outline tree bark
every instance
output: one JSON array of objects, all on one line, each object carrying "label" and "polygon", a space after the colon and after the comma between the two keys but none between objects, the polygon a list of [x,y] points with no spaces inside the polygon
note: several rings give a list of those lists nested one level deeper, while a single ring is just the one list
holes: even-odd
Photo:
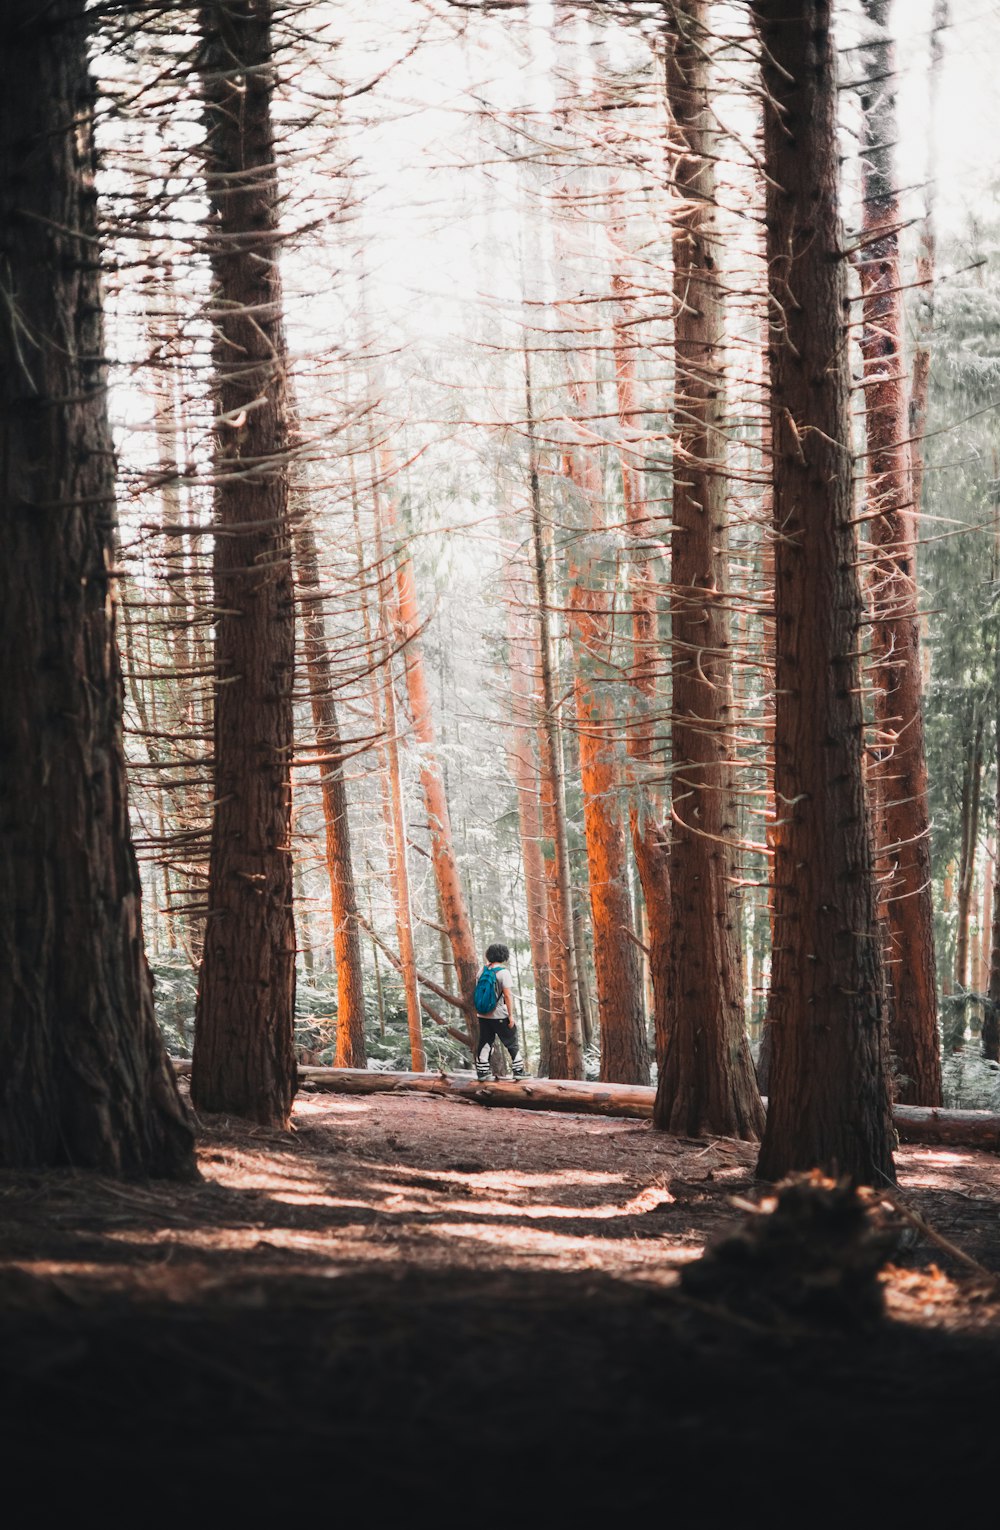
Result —
[{"label": "tree bark", "polygon": [[542,694],[542,710],[538,728],[544,868],[546,880],[551,1009],[550,1064],[554,1077],[583,1078],[583,1048],[581,1020],[575,989],[575,970],[571,883],[566,823],[563,757],[550,616],[548,559],[543,522],[537,449],[534,434],[534,415],[529,352],[525,350],[525,383],[529,457],[528,468],[533,567],[538,620],[539,671]]},{"label": "tree bark", "polygon": [[961,804],[961,847],[957,904],[955,983],[959,990],[967,990],[969,982],[969,935],[980,810],[984,721],[976,706],[973,734],[967,745],[967,757]]},{"label": "tree bark", "polygon": [[325,826],[326,858],[330,888],[337,984],[336,1066],[341,1067],[366,1067],[364,980],[340,728],[334,696],[334,681],[320,596],[321,589],[316,542],[307,502],[300,505],[292,525],[297,581],[302,596],[301,613],[304,658],[308,677],[315,739],[321,762],[319,766]]},{"label": "tree bark", "polygon": [[517,795],[520,838],[540,1046],[539,1075],[547,1075],[550,1069],[551,1035],[551,1004],[545,878],[541,839],[540,782],[534,744],[536,716],[535,694],[536,678],[530,637],[526,629],[524,609],[520,603],[518,590],[526,590],[529,579],[528,570],[519,561],[506,575],[511,591],[508,597],[508,631],[511,685],[511,731],[508,757]]},{"label": "tree bark", "polygon": [[[651,717],[657,698],[658,641],[657,602],[652,563],[654,554],[642,467],[634,449],[625,444],[620,451],[624,517],[629,537],[629,590],[632,608],[632,660],[626,746],[632,769],[629,816],[634,856],[646,909],[655,1052],[658,1067],[662,1067],[667,1046],[671,924],[669,833],[663,824],[660,803],[644,779],[654,768],[654,735]],[[635,387],[635,350],[626,321],[631,306],[629,285],[619,262],[612,277],[612,290],[617,299],[613,338],[618,420],[624,441],[638,434],[640,419]],[[623,225],[613,227],[614,242],[620,245]]]},{"label": "tree bark", "polygon": [[[616,725],[608,699],[610,632],[607,596],[593,548],[595,534],[601,530],[603,499],[600,471],[590,449],[579,446],[568,455],[569,476],[586,533],[571,540],[568,561],[568,623],[573,638],[575,707],[580,764],[601,1052],[601,1080],[645,1084],[649,1078],[639,967],[631,929],[632,919],[625,834],[620,804],[621,782],[615,747]],[[580,419],[586,420],[596,409],[591,387],[574,379],[569,390]]]},{"label": "tree bark", "polygon": [[[479,966],[469,911],[459,872],[442,769],[438,757],[432,712],[419,633],[421,629],[412,559],[406,546],[399,542],[396,564],[398,639],[405,644],[404,659],[407,692],[414,737],[420,747],[419,774],[430,833],[431,855],[443,915],[455,963],[458,989],[465,1001],[470,1040],[475,1043],[475,1016],[473,997]],[[398,536],[399,528],[395,496],[391,486],[386,495],[386,527]],[[394,467],[387,454],[383,454],[384,481],[390,482]]]},{"label": "tree bark", "polygon": [[209,868],[209,906],[197,1002],[191,1097],[199,1110],[229,1112],[278,1127],[287,1126],[296,1085],[294,1037],[295,947],[290,819],[293,728],[294,611],[288,518],[288,405],[278,246],[278,193],[271,111],[273,80],[269,0],[220,0],[199,10],[202,44],[199,60],[204,105],[206,186],[211,212],[207,233],[213,282],[211,302],[216,399],[214,594],[215,609],[215,796]]},{"label": "tree bark", "polygon": [[660,1129],[690,1133],[712,1131],[755,1140],[764,1124],[746,1032],[733,847],[737,831],[730,756],[733,725],[730,634],[726,609],[727,550],[724,406],[724,301],[718,271],[719,235],[715,205],[715,129],[710,96],[707,0],[683,0],[672,8],[674,29],[666,41],[666,84],[677,156],[673,175],[682,201],[673,231],[673,283],[675,336],[673,518],[671,589],[673,693],[672,742],[671,954],[666,1052],[659,1078],[654,1122]]},{"label": "tree bark", "polygon": [[866,79],[861,89],[863,224],[859,267],[863,301],[861,345],[867,443],[866,481],[873,545],[873,702],[876,725],[876,759],[871,774],[880,807],[876,817],[878,853],[884,865],[883,910],[888,946],[889,1046],[893,1055],[896,1098],[909,1103],[941,1104],[941,1089],[929,819],[916,570],[916,525],[912,489],[904,347],[903,283],[899,247],[900,210],[896,190],[893,150],[897,137],[894,52],[889,24],[890,0],[861,0],[870,29],[861,56]]},{"label": "tree bark", "polygon": [[768,1180],[815,1167],[876,1183],[894,1179],[882,968],[870,836],[862,771],[863,727],[858,640],[861,604],[852,513],[846,283],[838,205],[835,60],[829,0],[753,0],[763,47],[767,246],[771,315],[771,407],[776,548],[776,654],[775,789],[781,823],[775,858],[775,941],[769,1009],[773,1048],[769,1111],[757,1172]]},{"label": "tree bark", "polygon": [[4,302],[0,315],[0,458],[4,587],[0,620],[5,669],[0,725],[4,778],[0,843],[0,1165],[17,1168],[67,1164],[111,1174],[189,1175],[194,1171],[193,1134],[159,1036],[142,938],[139,877],[129,827],[123,739],[123,687],[116,637],[114,455],[108,416],[97,233],[92,90],[84,0],[10,0],[0,19],[0,201]]}]

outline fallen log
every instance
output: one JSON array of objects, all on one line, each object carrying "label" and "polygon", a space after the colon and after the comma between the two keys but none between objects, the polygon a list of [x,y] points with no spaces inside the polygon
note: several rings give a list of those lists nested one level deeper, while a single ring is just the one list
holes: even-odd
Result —
[{"label": "fallen log", "polygon": [[313,1089],[350,1094],[414,1092],[460,1099],[486,1106],[575,1112],[642,1119],[651,1119],[655,1090],[647,1087],[586,1081],[568,1081],[532,1078],[519,1081],[479,1082],[473,1074],[389,1072],[306,1066],[299,1069],[300,1083]]},{"label": "fallen log", "polygon": [[[471,1073],[421,1073],[308,1066],[299,1066],[300,1085],[312,1090],[356,1095],[413,1092],[457,1099],[489,1107],[562,1111],[646,1120],[651,1118],[656,1089],[646,1086],[533,1078],[520,1081],[479,1082]],[[936,1145],[1000,1152],[1000,1115],[980,1111],[897,1105],[892,1111],[900,1142]],[[190,1073],[190,1061],[176,1059],[174,1065],[179,1076]]]},{"label": "fallen log", "polygon": [[948,1109],[901,1105],[893,1107],[893,1118],[901,1142],[933,1144],[973,1148],[1000,1153],[1000,1116],[983,1111]]}]

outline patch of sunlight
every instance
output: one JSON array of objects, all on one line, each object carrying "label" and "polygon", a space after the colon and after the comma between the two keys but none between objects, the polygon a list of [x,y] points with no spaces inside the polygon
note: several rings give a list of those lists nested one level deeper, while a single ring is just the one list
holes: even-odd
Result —
[{"label": "patch of sunlight", "polygon": [[647,1212],[662,1204],[672,1203],[674,1199],[668,1190],[651,1187],[627,1202],[579,1206],[560,1204],[523,1203],[518,1201],[478,1199],[472,1205],[466,1198],[459,1201],[444,1199],[432,1192],[411,1191],[408,1195],[397,1190],[387,1195],[381,1209],[404,1213],[415,1214],[429,1211],[433,1214],[470,1213],[489,1217],[537,1220],[553,1219],[589,1221],[609,1220]]},{"label": "patch of sunlight", "polygon": [[576,1266],[601,1269],[609,1260],[613,1264],[625,1260],[631,1263],[684,1263],[700,1257],[704,1247],[703,1239],[696,1242],[662,1239],[654,1241],[606,1239],[568,1234],[508,1224],[497,1225],[455,1222],[447,1225],[447,1236],[472,1241],[515,1253],[526,1252],[557,1258],[574,1254]]},{"label": "patch of sunlight", "polygon": [[941,1165],[970,1164],[976,1162],[970,1153],[954,1148],[918,1148],[906,1147],[902,1162],[904,1171],[912,1161]]},{"label": "patch of sunlight", "polygon": [[[416,1178],[424,1181],[433,1180],[444,1184],[470,1184],[487,1188],[504,1188],[514,1185],[524,1188],[555,1188],[572,1185],[605,1185],[626,1183],[626,1174],[620,1173],[574,1170],[557,1170],[552,1172],[522,1171],[513,1168],[460,1171],[442,1170],[429,1170],[394,1164],[391,1171],[401,1178]],[[386,1188],[377,1184],[374,1188]]]},{"label": "patch of sunlight", "polygon": [[306,1115],[364,1115],[370,1113],[371,1105],[368,1101],[345,1100],[338,1098],[327,1101],[299,1096],[296,1100],[293,1110],[293,1116]]}]

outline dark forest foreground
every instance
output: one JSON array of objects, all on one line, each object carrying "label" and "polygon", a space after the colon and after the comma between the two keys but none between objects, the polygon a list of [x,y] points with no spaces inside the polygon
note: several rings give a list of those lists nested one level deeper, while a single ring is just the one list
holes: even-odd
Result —
[{"label": "dark forest foreground", "polygon": [[898,1154],[901,1199],[930,1227],[984,1269],[955,1257],[909,1221],[883,1275],[887,1313],[879,1323],[749,1310],[724,1294],[697,1298],[680,1288],[680,1268],[747,1217],[731,1198],[761,1198],[751,1178],[755,1150],[738,1141],[674,1139],[633,1121],[503,1111],[419,1096],[349,1099],[304,1093],[296,1104],[294,1136],[216,1120],[200,1129],[201,1183],[181,1187],[51,1173],[2,1175],[0,1250],[1,1437],[12,1469],[45,1499],[103,1502],[123,1524],[182,1509],[188,1522],[276,1512],[286,1521],[358,1510],[405,1524],[428,1507],[441,1522],[491,1522],[594,1512],[688,1512],[697,1524],[765,1522],[781,1500],[816,1522],[845,1509],[860,1524],[878,1510],[945,1503],[966,1519],[961,1497],[992,1468],[1000,1387],[1000,1290],[985,1271],[1000,1271],[1000,1159],[973,1151],[905,1146]]}]

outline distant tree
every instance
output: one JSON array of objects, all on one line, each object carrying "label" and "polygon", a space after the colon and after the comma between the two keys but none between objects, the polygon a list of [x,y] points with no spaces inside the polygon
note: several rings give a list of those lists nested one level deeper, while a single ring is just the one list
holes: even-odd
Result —
[{"label": "distant tree", "polygon": [[270,0],[223,0],[200,8],[202,45],[198,60],[204,102],[205,180],[212,213],[206,231],[213,281],[210,303],[216,395],[216,451],[214,467],[215,738],[215,795],[209,870],[209,904],[198,993],[191,1096],[200,1110],[226,1111],[280,1127],[289,1121],[296,1084],[294,1037],[295,949],[291,832],[292,691],[295,625],[288,512],[288,432],[287,365],[278,264],[278,192],[271,108],[273,77]]},{"label": "distant tree", "polygon": [[0,19],[0,204],[3,229],[3,305],[0,314],[0,449],[3,465],[3,595],[0,618],[5,668],[0,733],[4,777],[0,855],[0,1164],[14,1166],[73,1164],[111,1173],[183,1175],[193,1170],[193,1135],[157,1031],[142,937],[138,873],[129,831],[122,733],[122,681],[115,635],[114,457],[107,413],[107,381],[98,262],[93,118],[85,0],[9,0]]},{"label": "distant tree", "polygon": [[831,0],[753,0],[763,49],[767,248],[771,315],[771,410],[775,533],[776,643],[775,793],[780,826],[775,853],[774,945],[769,1010],[773,1049],[767,1119],[757,1173],[774,1181],[792,1170],[819,1167],[877,1183],[894,1178],[882,972],[869,826],[862,773],[863,722],[858,644],[861,610],[852,504],[846,283],[838,200],[835,57],[831,29]]}]

